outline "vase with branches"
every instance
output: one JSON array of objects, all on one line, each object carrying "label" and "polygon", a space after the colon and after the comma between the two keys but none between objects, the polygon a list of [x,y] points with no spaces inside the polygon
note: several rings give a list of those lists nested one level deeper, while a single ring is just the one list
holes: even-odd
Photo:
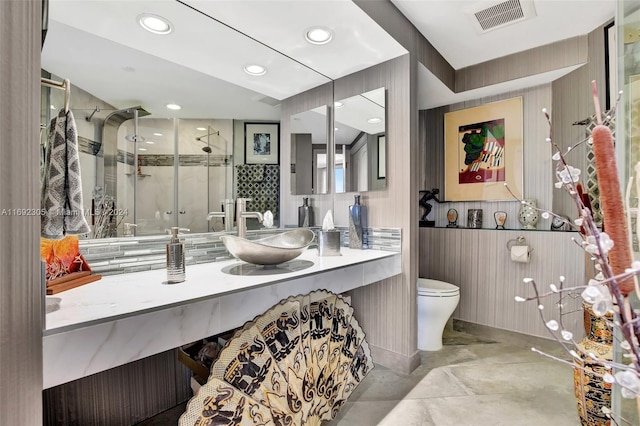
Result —
[{"label": "vase with branches", "polygon": [[[551,120],[547,111],[543,110],[550,129],[547,141],[552,147],[552,158],[555,162],[556,188],[565,190],[575,203],[578,213],[577,218],[571,221],[550,211],[539,209],[543,218],[554,217],[565,222],[579,233],[573,239],[579,248],[585,251],[595,271],[595,275],[585,283],[567,283],[564,277],[559,277],[558,282],[550,284],[547,290],[541,287],[534,278],[523,278],[531,295],[515,297],[517,302],[535,301],[538,305],[540,317],[553,337],[566,351],[573,361],[564,360],[532,348],[536,352],[572,366],[575,372],[576,395],[586,390],[596,391],[601,400],[584,405],[578,400],[578,409],[583,425],[595,425],[625,422],[622,418],[614,418],[610,405],[610,393],[612,386],[620,386],[622,397],[635,399],[640,413],[640,312],[632,308],[628,295],[634,292],[640,296],[636,276],[640,271],[640,262],[631,260],[629,225],[630,220],[625,211],[618,175],[613,139],[609,124],[615,112],[615,108],[603,119],[599,106],[595,83],[591,83],[598,125],[592,130],[592,135],[563,151],[552,139]],[[583,193],[580,181],[580,170],[569,165],[566,157],[577,146],[584,143],[592,144],[604,218],[604,231],[599,229],[592,214],[587,196]],[[564,323],[564,303],[567,297],[581,297],[584,301],[587,341],[576,341]],[[611,355],[610,344],[616,334],[622,336],[619,346],[625,352],[623,362],[616,362]],[[554,298],[558,319],[549,319],[543,304],[546,298]],[[631,187],[631,182],[626,191],[628,201]]]}]

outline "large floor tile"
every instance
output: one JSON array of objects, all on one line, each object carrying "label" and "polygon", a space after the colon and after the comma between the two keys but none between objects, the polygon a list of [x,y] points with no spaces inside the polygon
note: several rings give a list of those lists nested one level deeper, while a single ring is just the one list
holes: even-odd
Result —
[{"label": "large floor tile", "polygon": [[422,400],[402,400],[376,425],[381,426],[438,426],[432,419],[426,402]]},{"label": "large floor tile", "polygon": [[527,393],[517,394],[485,395],[460,397],[452,397],[423,400],[428,408],[432,420],[436,426],[540,426],[544,425],[563,426],[579,426],[580,424],[573,400],[561,400],[554,396],[531,395]]},{"label": "large floor tile", "polygon": [[449,367],[451,372],[463,386],[478,395],[484,394],[527,393],[552,393],[573,395],[573,372],[571,368],[559,362],[540,360],[540,362],[503,364],[482,364],[463,366],[455,366]]},{"label": "large floor tile", "polygon": [[452,373],[448,367],[441,367],[431,371],[406,395],[405,399],[422,399],[452,396],[462,396],[473,395],[472,391],[461,383]]},{"label": "large floor tile", "polygon": [[[323,426],[369,426],[378,425],[394,408],[400,401],[357,401],[352,403],[347,403],[338,414],[334,420],[327,423],[323,423]],[[405,423],[396,423],[395,426],[405,425]],[[431,422],[426,425],[431,425]]]}]

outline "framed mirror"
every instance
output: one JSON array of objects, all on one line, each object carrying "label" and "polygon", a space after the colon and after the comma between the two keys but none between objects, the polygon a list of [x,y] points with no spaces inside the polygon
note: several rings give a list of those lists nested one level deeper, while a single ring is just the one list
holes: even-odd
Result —
[{"label": "framed mirror", "polygon": [[[279,180],[278,158],[270,158],[267,164],[249,164],[245,159],[246,123],[259,123],[277,130],[281,114],[279,106],[281,100],[314,87],[327,83],[329,79],[217,20],[218,4],[214,2],[152,2],[136,0],[121,2],[102,0],[87,2],[60,0],[50,4],[48,33],[42,51],[43,76],[57,80],[70,79],[72,86],[69,106],[75,117],[81,148],[80,155],[85,212],[96,211],[91,206],[108,195],[116,212],[112,228],[95,236],[112,237],[124,235],[124,223],[133,223],[135,235],[162,233],[169,226],[187,227],[196,233],[223,229],[217,218],[207,221],[207,212],[221,210],[222,200],[241,196],[237,178],[240,168],[262,167],[274,175],[268,184],[275,188],[273,179]],[[44,88],[42,100],[42,127],[46,128],[61,106],[63,91]],[[143,29],[136,18],[145,14],[165,17],[174,29],[168,34],[151,33]],[[244,68],[253,63],[268,64],[267,72],[252,74]],[[279,189],[264,192],[263,202],[279,202]],[[42,146],[46,145],[47,131],[43,129]],[[70,58],[65,52],[71,48],[74,53]],[[270,151],[273,157],[279,156],[277,150]]]},{"label": "framed mirror", "polygon": [[328,171],[327,162],[327,152],[328,106],[325,105],[291,116],[291,195],[297,195],[328,194],[327,175]]},{"label": "framed mirror", "polygon": [[386,188],[386,152],[387,148],[385,102],[386,88],[382,87],[377,89],[348,98],[336,101],[334,105],[335,109],[334,135],[335,141],[335,192],[361,192],[379,190]]}]

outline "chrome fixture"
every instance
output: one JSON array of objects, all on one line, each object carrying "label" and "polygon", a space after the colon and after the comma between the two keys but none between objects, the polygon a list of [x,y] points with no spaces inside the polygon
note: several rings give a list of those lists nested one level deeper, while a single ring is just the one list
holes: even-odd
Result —
[{"label": "chrome fixture", "polygon": [[215,217],[224,218],[225,231],[229,232],[233,230],[233,199],[226,199],[222,201],[224,205],[224,211],[220,212],[212,212],[208,213],[207,218],[208,221]]},{"label": "chrome fixture", "polygon": [[263,222],[263,218],[262,213],[258,212],[246,212],[246,202],[253,200],[249,198],[238,198],[236,201],[237,230],[238,238],[246,238],[246,218],[256,218],[260,224]]}]

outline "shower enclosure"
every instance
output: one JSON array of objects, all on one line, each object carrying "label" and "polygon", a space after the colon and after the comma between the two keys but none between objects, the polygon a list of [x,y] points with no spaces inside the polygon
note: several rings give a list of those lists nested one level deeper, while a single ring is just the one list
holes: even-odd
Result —
[{"label": "shower enclosure", "polygon": [[[232,197],[232,120],[204,120],[150,117],[130,120],[124,122],[119,128],[117,138],[121,161],[117,164],[119,178],[117,188],[117,213],[123,216],[122,223],[134,223],[135,235],[149,235],[162,233],[171,226],[186,228],[193,232],[204,232],[221,229],[222,224],[215,221],[207,222],[207,213],[213,210],[220,211],[222,200]],[[122,235],[125,226],[118,226],[117,235]]]}]

